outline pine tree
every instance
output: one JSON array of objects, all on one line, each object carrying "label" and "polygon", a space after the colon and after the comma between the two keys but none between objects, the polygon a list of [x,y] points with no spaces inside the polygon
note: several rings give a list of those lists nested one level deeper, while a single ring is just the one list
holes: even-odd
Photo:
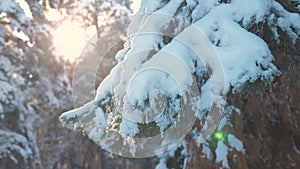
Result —
[{"label": "pine tree", "polygon": [[[272,0],[264,1],[244,1],[240,0],[224,1],[217,0],[209,1],[185,0],[174,0],[166,1],[162,0],[148,1],[144,0],[139,12],[128,28],[128,41],[124,49],[117,54],[118,63],[98,88],[96,98],[80,108],[64,113],[59,119],[67,125],[74,125],[78,129],[84,130],[86,134],[103,148],[119,155],[133,157],[143,157],[157,155],[160,161],[156,168],[201,168],[229,168],[233,166],[242,166],[246,168],[255,164],[247,164],[246,144],[235,135],[239,133],[229,132],[232,117],[243,116],[243,112],[230,99],[239,96],[247,97],[247,92],[251,91],[250,87],[258,84],[271,88],[275,77],[279,76],[280,72],[274,64],[274,57],[267,42],[271,45],[289,39],[291,46],[296,46],[299,41],[300,28],[299,1],[284,2]],[[169,149],[168,144],[172,145],[172,141],[181,133],[174,133],[167,135],[168,130],[176,127],[175,123],[185,119],[190,111],[197,119],[194,127],[185,140],[169,151],[163,154],[145,139],[141,143],[139,138],[159,136],[163,138],[159,143],[163,150]],[[234,157],[238,157],[241,161],[236,161]],[[211,108],[214,115],[209,114]],[[229,99],[224,99],[227,94]],[[270,37],[264,37],[267,33]],[[174,157],[177,161],[171,161]],[[186,110],[181,113],[182,109]],[[197,149],[201,150],[200,154]]]},{"label": "pine tree", "polygon": [[51,39],[50,32],[51,28],[49,23],[43,15],[44,9],[35,1],[28,1],[32,16],[25,15],[24,11],[16,1],[12,0],[0,1],[1,28],[0,43],[0,92],[0,113],[1,117],[0,122],[1,143],[0,150],[0,168],[41,168],[42,166],[38,142],[39,140],[36,136],[40,133],[39,129],[41,125],[44,125],[45,119],[49,118],[49,113],[61,110],[60,101],[65,98],[65,106],[69,105],[66,93],[70,93],[69,81],[64,72],[64,66],[59,64],[59,58],[52,54],[51,49]]}]

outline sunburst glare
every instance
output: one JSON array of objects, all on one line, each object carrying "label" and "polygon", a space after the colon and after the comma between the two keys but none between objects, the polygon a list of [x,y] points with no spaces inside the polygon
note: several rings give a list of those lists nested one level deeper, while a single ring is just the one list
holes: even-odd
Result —
[{"label": "sunburst glare", "polygon": [[86,31],[77,24],[69,20],[67,20],[62,23],[57,29],[54,34],[54,46],[63,57],[63,59],[71,61],[75,61],[78,56],[79,56],[81,51],[85,44],[86,38]]}]

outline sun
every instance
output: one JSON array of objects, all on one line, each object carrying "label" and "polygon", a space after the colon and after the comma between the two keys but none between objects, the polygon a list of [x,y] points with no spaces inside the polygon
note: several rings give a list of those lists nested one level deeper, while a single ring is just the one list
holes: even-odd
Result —
[{"label": "sun", "polygon": [[62,56],[64,60],[73,61],[75,61],[79,56],[85,44],[86,40],[86,32],[82,27],[81,29],[80,25],[73,22],[70,20],[66,20],[68,21],[65,21],[58,27],[54,33],[54,37],[53,39],[54,45],[57,50]]},{"label": "sun", "polygon": [[132,8],[134,13],[137,13],[139,9],[141,4],[141,0],[133,0],[132,3]]},{"label": "sun", "polygon": [[[76,21],[72,21],[71,19],[66,19],[68,20],[63,21],[60,26],[56,29],[52,35],[53,35],[53,43],[56,50],[62,57],[63,59],[71,62],[75,62],[78,57],[80,56],[81,52],[90,38],[94,35],[96,34],[96,30],[95,30],[91,27],[85,28],[87,29],[82,28],[80,23],[76,23]],[[55,21],[59,21],[62,16],[57,11],[53,9],[54,10],[50,10],[46,13],[46,17],[50,20]],[[134,13],[134,14],[138,11],[141,4],[141,0],[133,0],[132,6]]]}]

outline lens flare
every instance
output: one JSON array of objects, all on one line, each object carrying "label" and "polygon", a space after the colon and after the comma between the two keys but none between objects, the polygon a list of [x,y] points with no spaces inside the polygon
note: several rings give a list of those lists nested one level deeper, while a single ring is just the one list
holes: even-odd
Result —
[{"label": "lens flare", "polygon": [[218,131],[214,133],[214,137],[218,140],[224,140],[224,134],[222,132]]}]

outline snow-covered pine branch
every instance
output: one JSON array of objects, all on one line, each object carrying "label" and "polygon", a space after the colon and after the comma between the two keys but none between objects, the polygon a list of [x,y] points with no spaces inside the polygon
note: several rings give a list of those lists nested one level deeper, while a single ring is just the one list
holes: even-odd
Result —
[{"label": "snow-covered pine branch", "polygon": [[[220,93],[226,94],[230,92],[235,93],[239,92],[240,88],[247,83],[251,83],[259,79],[270,81],[280,72],[273,63],[274,58],[266,42],[257,35],[249,31],[254,24],[267,23],[268,28],[273,31],[275,39],[279,40],[278,28],[287,34],[293,43],[299,40],[300,28],[300,14],[288,12],[281,4],[274,0],[232,0],[227,1],[213,0],[209,1],[195,0],[144,0],[139,11],[128,29],[128,39],[126,47],[116,55],[119,62],[98,88],[95,99],[81,108],[73,110],[62,115],[60,119],[67,124],[80,124],[90,137],[104,147],[108,147],[113,144],[104,145],[105,133],[109,130],[121,135],[113,135],[114,139],[122,137],[130,143],[130,138],[142,135],[144,124],[122,119],[122,116],[126,116],[126,112],[135,112],[135,117],[142,113],[151,109],[162,112],[161,108],[155,108],[153,100],[160,98],[162,105],[168,105],[169,110],[164,111],[170,118],[162,117],[158,119],[154,119],[155,123],[149,123],[148,127],[159,127],[161,133],[173,122],[172,118],[177,115],[180,108],[177,98],[184,100],[189,93],[194,79],[205,79],[207,73],[211,76],[202,83],[198,83],[200,100],[197,109],[201,112],[194,112],[200,121],[209,109],[214,97]],[[218,57],[216,62],[208,56],[198,56],[197,53],[206,52],[199,40],[202,34],[208,39]],[[225,78],[224,86],[215,85],[214,89],[210,87],[215,73],[221,65]],[[218,159],[225,168],[229,167],[225,159]],[[232,140],[237,142],[232,135]],[[167,70],[163,73],[159,70]],[[220,103],[223,98],[219,98]],[[162,92],[163,97],[159,96]],[[151,69],[157,67],[157,70]],[[145,71],[148,68],[152,70]],[[171,77],[166,74],[170,73]],[[218,61],[220,65],[216,65]]]}]

